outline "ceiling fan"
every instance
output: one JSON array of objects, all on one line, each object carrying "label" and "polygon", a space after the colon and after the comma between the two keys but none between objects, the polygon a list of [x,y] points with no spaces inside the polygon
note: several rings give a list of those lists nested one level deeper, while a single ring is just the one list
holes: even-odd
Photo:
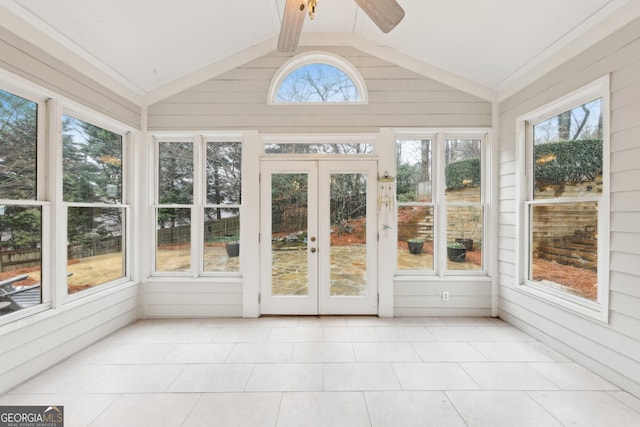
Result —
[{"label": "ceiling fan", "polygon": [[[297,47],[307,9],[311,19],[314,19],[317,0],[286,0],[286,4],[279,37],[277,49],[282,52],[293,52]],[[403,18],[405,13],[401,6],[394,0],[354,0],[357,4],[384,33],[391,31]]]}]

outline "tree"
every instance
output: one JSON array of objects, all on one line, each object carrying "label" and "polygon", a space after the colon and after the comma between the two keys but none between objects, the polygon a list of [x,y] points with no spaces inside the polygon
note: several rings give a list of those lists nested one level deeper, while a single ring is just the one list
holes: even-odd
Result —
[{"label": "tree", "polygon": [[31,200],[36,199],[36,169],[37,147],[37,104],[33,102],[4,91],[0,90],[0,199]]},{"label": "tree", "polygon": [[95,203],[116,203],[121,202],[122,175],[122,137],[112,132],[69,116],[63,116],[63,188],[64,200],[68,202]]},{"label": "tree", "polygon": [[[72,202],[92,204],[97,203],[113,204],[122,202],[122,137],[117,134],[70,116],[64,115],[63,121],[63,199],[67,202]],[[121,234],[122,224],[121,209],[117,208],[112,209],[93,206],[69,208],[67,217],[68,239],[70,243],[89,243],[99,239]]]},{"label": "tree", "polygon": [[322,63],[315,63],[303,66],[293,71],[285,78],[280,87],[276,98],[278,102],[354,102],[359,100],[359,94],[352,80],[341,70],[336,67]]},{"label": "tree", "polygon": [[[207,145],[207,161],[206,165],[207,181],[207,204],[222,205],[236,205],[241,203],[241,144],[237,142],[209,142]],[[215,211],[217,217],[209,219],[218,219],[222,217],[222,208],[218,207]]]},{"label": "tree", "polygon": [[339,230],[342,230],[348,220],[366,216],[366,205],[367,195],[366,188],[367,180],[365,174],[355,173],[350,174],[341,174],[333,175],[331,179],[330,192],[330,202],[331,224],[338,226]]},{"label": "tree", "polygon": [[[193,147],[191,142],[160,142],[159,147],[159,204],[166,204],[190,205],[193,200]],[[169,227],[173,228],[180,224],[190,224],[190,209],[161,208],[158,213],[158,224],[163,228]]]},{"label": "tree", "polygon": [[406,140],[400,141],[397,145],[397,171],[396,182],[397,198],[399,202],[426,201],[430,201],[431,197],[431,193],[430,188],[431,184],[432,164],[432,144],[431,140]]},{"label": "tree", "polygon": [[[0,90],[0,199],[17,200],[34,200],[37,196],[36,164],[37,154],[37,107],[36,103],[4,91]],[[5,206],[0,217],[0,250],[12,250],[37,248],[41,242],[41,211],[38,207]]]},{"label": "tree", "polygon": [[561,113],[547,120],[534,124],[534,140],[536,144],[548,142],[569,141],[592,139],[602,139],[602,116],[601,111],[602,101],[600,98],[575,107],[575,108]]}]

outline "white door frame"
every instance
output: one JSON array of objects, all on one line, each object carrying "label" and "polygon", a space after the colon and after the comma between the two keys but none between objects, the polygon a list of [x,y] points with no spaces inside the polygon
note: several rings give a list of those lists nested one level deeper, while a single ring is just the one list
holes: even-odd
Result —
[{"label": "white door frame", "polygon": [[[261,268],[260,314],[378,314],[378,271],[377,254],[378,249],[377,174],[377,161],[373,159],[312,159],[296,161],[279,158],[277,159],[263,159],[261,163],[261,206],[260,210],[261,226],[260,262]],[[271,296],[271,268],[272,264],[271,239],[271,176],[275,173],[309,173],[308,190],[309,205],[308,220],[309,239],[317,236],[317,242],[308,241],[307,256],[309,276],[307,296]],[[367,217],[366,226],[367,257],[366,261],[367,281],[367,293],[362,296],[340,296],[330,295],[330,282],[331,254],[329,240],[331,224],[329,203],[322,203],[330,199],[330,177],[332,173],[365,173],[367,177]],[[324,235],[313,236],[317,232]]]}]

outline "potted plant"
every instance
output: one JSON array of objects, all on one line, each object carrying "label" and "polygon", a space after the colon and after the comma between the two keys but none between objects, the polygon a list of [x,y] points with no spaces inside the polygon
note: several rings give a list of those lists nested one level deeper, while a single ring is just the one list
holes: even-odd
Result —
[{"label": "potted plant", "polygon": [[448,259],[453,262],[465,262],[467,250],[463,244],[459,242],[452,242],[447,245],[447,251]]},{"label": "potted plant", "polygon": [[480,211],[479,207],[467,206],[467,212],[461,212],[457,209],[451,217],[452,221],[451,227],[455,230],[456,235],[455,242],[462,244],[467,251],[473,251],[473,238],[477,230],[480,219]]},{"label": "potted plant", "polygon": [[407,240],[408,248],[410,253],[413,254],[418,255],[422,253],[423,251],[424,239],[418,238],[412,238]]},{"label": "potted plant", "polygon": [[235,257],[239,256],[239,241],[237,236],[225,236],[225,246],[227,254],[230,257]]}]

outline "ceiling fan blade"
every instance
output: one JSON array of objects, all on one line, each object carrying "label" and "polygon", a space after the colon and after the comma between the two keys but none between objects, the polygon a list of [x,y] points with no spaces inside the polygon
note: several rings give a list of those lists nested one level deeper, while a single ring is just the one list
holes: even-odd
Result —
[{"label": "ceiling fan blade", "polygon": [[305,17],[307,5],[307,0],[287,0],[286,3],[278,41],[277,50],[283,52],[293,52],[297,47]]},{"label": "ceiling fan blade", "polygon": [[354,0],[358,5],[380,29],[382,32],[387,33],[393,29],[404,17],[405,13],[402,7],[394,0]]}]

